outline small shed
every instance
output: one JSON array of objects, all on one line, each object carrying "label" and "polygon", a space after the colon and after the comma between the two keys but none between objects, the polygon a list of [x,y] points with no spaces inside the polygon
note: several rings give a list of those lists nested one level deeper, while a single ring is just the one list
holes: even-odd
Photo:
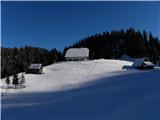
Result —
[{"label": "small shed", "polygon": [[74,61],[87,60],[89,57],[89,49],[87,48],[72,48],[68,49],[65,55],[66,60],[70,61]]},{"label": "small shed", "polygon": [[139,69],[154,69],[154,64],[150,62],[147,58],[139,58],[135,60],[132,66],[133,67]]},{"label": "small shed", "polygon": [[33,63],[35,64],[31,64],[26,71],[26,73],[28,73],[41,74],[43,72],[43,68],[42,64],[41,64]]}]

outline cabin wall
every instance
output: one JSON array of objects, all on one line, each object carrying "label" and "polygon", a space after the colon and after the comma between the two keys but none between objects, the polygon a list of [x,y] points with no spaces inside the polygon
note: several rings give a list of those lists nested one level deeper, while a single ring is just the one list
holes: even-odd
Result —
[{"label": "cabin wall", "polygon": [[26,73],[29,73],[38,74],[42,73],[42,69],[27,69]]},{"label": "cabin wall", "polygon": [[81,61],[89,59],[86,57],[77,57],[79,58],[73,57],[69,57],[65,59],[68,61]]}]

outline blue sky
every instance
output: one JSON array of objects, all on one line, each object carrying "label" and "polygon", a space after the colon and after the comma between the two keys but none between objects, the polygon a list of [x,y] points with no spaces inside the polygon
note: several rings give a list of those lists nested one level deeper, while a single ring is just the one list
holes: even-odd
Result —
[{"label": "blue sky", "polygon": [[29,45],[51,49],[52,48],[56,48],[63,51],[64,46],[69,45],[86,37],[93,34],[102,32],[107,31],[115,30],[126,29],[131,27],[137,30],[145,30],[160,38],[160,2],[81,2],[54,2],[56,1],[48,2],[16,2],[2,2],[1,7],[1,19],[2,23],[1,30],[1,42],[2,46],[7,47],[19,47]]}]

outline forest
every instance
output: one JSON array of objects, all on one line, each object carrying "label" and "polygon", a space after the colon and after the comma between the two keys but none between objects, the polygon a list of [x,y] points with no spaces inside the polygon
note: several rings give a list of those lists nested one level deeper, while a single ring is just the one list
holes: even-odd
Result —
[{"label": "forest", "polygon": [[75,48],[87,47],[90,51],[90,59],[97,59],[101,58],[108,59],[120,59],[121,56],[125,54],[131,57],[137,58],[142,57],[147,57],[154,63],[155,63],[159,60],[160,52],[160,40],[156,37],[153,36],[152,33],[147,33],[146,31],[140,32],[142,31],[137,31],[132,28],[129,28],[131,29],[115,31],[99,33],[94,35],[89,36],[77,42],[72,45],[64,47],[63,53],[62,53],[54,48],[55,49],[49,50],[43,48],[28,46],[23,47],[19,48],[13,47],[15,48],[7,48],[1,47],[1,78],[2,78],[21,72],[25,71],[26,68],[32,63],[42,63],[43,65],[44,66],[52,64],[59,61],[63,61],[65,60],[64,56],[67,50],[70,48],[77,47]]},{"label": "forest", "polygon": [[66,53],[67,49],[74,47],[78,48],[83,47],[87,47],[90,51],[90,59],[97,59],[101,58],[110,59],[118,59],[123,55],[125,54],[131,57],[137,58],[142,57],[148,57],[151,61],[155,63],[160,55],[160,40],[156,37],[153,36],[152,33],[147,33],[146,31],[140,32],[141,31],[136,31],[132,28],[129,28],[131,29],[117,31],[105,32],[93,35],[83,39],[77,42],[70,46],[64,48],[63,56]]},{"label": "forest", "polygon": [[6,48],[2,47],[1,50],[1,78],[3,78],[11,75],[16,74],[20,72],[24,72],[27,67],[32,63],[42,63],[43,66],[49,65],[55,63],[53,62],[62,61],[63,59],[62,53],[55,49],[49,50],[48,50],[44,48],[35,47],[29,46],[24,46],[26,47],[16,48],[17,47],[11,48]]}]

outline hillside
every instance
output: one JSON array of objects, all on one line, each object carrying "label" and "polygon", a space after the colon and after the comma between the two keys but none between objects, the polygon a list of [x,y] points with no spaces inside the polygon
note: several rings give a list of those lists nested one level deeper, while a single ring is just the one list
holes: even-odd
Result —
[{"label": "hillside", "polygon": [[138,29],[138,31],[132,28],[128,29],[114,30],[110,32],[108,32],[98,33],[94,35],[89,36],[79,41],[78,41],[71,45],[64,48],[63,54],[65,54],[68,48],[78,48],[85,47],[89,49],[90,51],[90,59],[98,59],[102,58],[107,59],[117,59],[121,58],[121,56],[125,54],[131,57],[138,58],[143,57],[147,57],[154,63],[158,62],[159,60],[158,56],[160,56],[160,42],[158,38],[152,35],[152,33],[147,33],[146,31],[140,32]]},{"label": "hillside", "polygon": [[145,31],[141,32],[133,29],[134,28],[132,28],[128,29],[114,30],[110,32],[97,33],[97,34],[86,37],[81,40],[76,40],[77,42],[68,46],[64,47],[64,50],[60,52],[56,48],[49,50],[46,48],[36,47],[30,46],[26,46],[18,48],[14,47],[15,48],[7,48],[1,47],[1,78],[4,78],[14,74],[17,73],[25,71],[29,66],[32,63],[42,63],[44,67],[45,66],[53,64],[54,62],[58,62],[63,61],[65,60],[64,56],[65,56],[68,49],[71,48],[82,48],[84,47],[89,49],[89,59],[93,60],[96,59],[119,59],[124,55],[130,56],[132,58],[138,58],[145,57],[149,58],[150,61],[160,66],[160,41],[157,37],[152,35],[152,33],[148,33]]},{"label": "hillside", "polygon": [[116,60],[107,60],[101,59],[99,60],[88,61],[78,62],[62,62],[50,65],[44,68],[44,74],[40,75],[28,74],[26,76],[26,88],[23,89],[11,90],[6,94],[8,95],[2,97],[2,120],[67,120],[65,119],[72,120],[82,119],[89,120],[101,119],[108,120],[148,120],[157,120],[160,114],[159,103],[159,99],[160,81],[159,83],[160,75],[160,68],[156,68],[153,70],[141,71],[133,69],[122,69],[124,65],[129,66],[133,63],[124,61]]}]

